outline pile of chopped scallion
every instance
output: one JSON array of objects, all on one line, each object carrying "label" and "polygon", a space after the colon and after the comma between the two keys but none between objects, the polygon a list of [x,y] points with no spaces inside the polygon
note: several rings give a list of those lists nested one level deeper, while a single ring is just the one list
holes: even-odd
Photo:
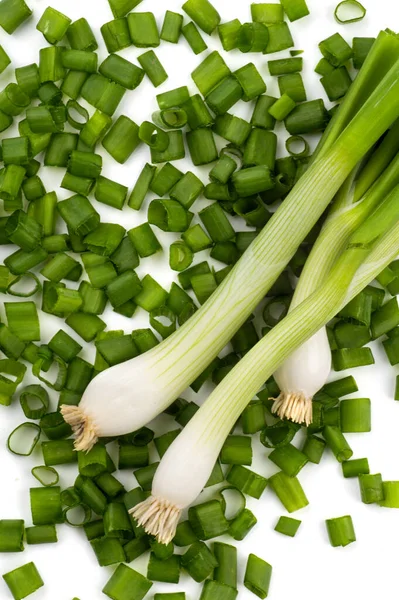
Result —
[{"label": "pile of chopped scallion", "polygon": [[[206,487],[219,486],[213,499],[190,507],[170,543],[159,543],[129,513],[148,499],[159,462],[149,461],[152,443],[161,459],[200,407],[179,397],[164,412],[176,422],[170,431],[158,435],[148,427],[121,436],[101,437],[88,452],[75,450],[72,426],[63,419],[60,408],[78,406],[91,381],[103,371],[151,351],[189,320],[226,279],[293,188],[362,108],[380,81],[361,83],[354,93],[353,72],[362,69],[376,38],[354,37],[351,45],[338,32],[320,43],[321,58],[315,68],[328,99],[338,103],[328,111],[322,99],[309,100],[302,79],[303,51],[295,49],[288,23],[310,15],[305,0],[250,4],[251,22],[223,21],[209,0],[186,0],[181,14],[166,10],[160,32],[152,12],[139,12],[140,0],[108,0],[114,18],[94,32],[85,17],[75,21],[49,6],[37,20],[24,0],[0,0],[0,28],[10,36],[26,21],[42,33],[48,45],[41,50],[38,61],[14,69],[15,79],[0,90],[0,197],[4,203],[0,224],[0,244],[11,247],[0,269],[0,291],[8,296],[4,304],[6,320],[0,327],[0,405],[20,404],[25,420],[8,437],[7,448],[17,456],[30,456],[40,442],[42,461],[31,471],[38,484],[30,489],[31,523],[28,527],[22,519],[0,519],[0,552],[21,552],[26,544],[57,543],[57,525],[81,526],[100,566],[117,565],[102,593],[113,600],[143,600],[155,582],[178,584],[182,569],[203,586],[199,600],[233,600],[238,597],[237,550],[233,544],[211,540],[224,534],[237,541],[244,539],[258,521],[246,505],[246,496],[259,500],[268,484],[290,514],[309,504],[297,475],[308,462],[318,464],[327,446],[341,464],[344,478],[359,478],[361,502],[399,509],[399,481],[383,481],[380,474],[371,474],[367,458],[355,459],[344,434],[371,431],[371,403],[369,398],[341,399],[359,390],[352,375],[326,383],[313,397],[312,417],[301,449],[291,444],[301,425],[288,418],[277,419],[271,398],[278,398],[281,390],[272,376],[241,414],[237,431],[227,437]],[[380,338],[391,366],[399,363],[399,260],[381,268],[375,285],[364,286],[326,327],[335,372],[375,363],[369,342]],[[228,351],[213,359],[200,376],[189,380],[195,393],[209,380],[217,386],[263,338],[287,317],[296,285],[325,220],[325,213],[301,244],[262,302],[262,327],[253,314],[233,331]],[[183,37],[182,50],[201,56],[192,77],[198,93],[191,94],[187,85],[155,95],[159,109],[139,125],[124,115],[114,116],[123,97],[148,77],[156,89],[169,78],[154,49],[162,43],[177,44]],[[360,175],[353,201],[365,197],[373,207],[399,183],[397,123],[393,125]],[[110,158],[123,165],[141,144],[149,146],[150,158],[131,189],[102,175],[103,159],[96,151],[100,144]],[[270,77],[278,77],[279,99],[266,94],[266,82],[250,60],[232,73],[221,52],[207,52],[206,36],[217,33],[224,52],[267,54]],[[177,234],[168,249],[170,268],[178,274],[168,292],[149,273],[140,279],[135,270],[143,259],[163,251],[156,229]],[[21,600],[45,585],[34,563],[30,562],[3,575],[11,599]],[[261,557],[248,555],[243,585],[260,599],[268,597],[272,566]],[[102,222],[95,203],[140,211],[151,193],[156,197],[149,202],[146,222],[127,231],[116,222]],[[345,546],[357,540],[350,515],[326,520],[331,546]],[[259,435],[271,461],[281,470],[268,479],[252,470],[252,435]],[[47,191],[40,176],[41,160],[45,166],[65,169],[60,187],[71,195],[59,202],[56,191]],[[357,0],[343,0],[334,13],[339,24],[362,20],[367,11]],[[39,319],[41,311],[60,318],[60,330],[50,339],[42,339]],[[209,167],[209,183],[202,182],[195,169],[183,173],[172,163],[185,157],[187,148],[193,165]],[[126,318],[126,330],[108,330],[102,316],[107,306]],[[281,515],[274,531],[294,538],[302,522],[297,519]],[[57,468],[67,464],[78,465],[75,485],[62,489]],[[277,159],[276,122],[282,122],[290,136],[285,143],[287,155]],[[0,73],[12,74],[5,33],[0,38]],[[117,470],[133,470],[138,486],[128,491],[118,479]],[[131,331],[135,310],[148,311],[150,327]],[[251,122],[234,115],[234,107],[241,99],[253,107]],[[136,66],[117,53],[130,46],[144,49]],[[147,576],[126,565],[150,551]],[[154,600],[186,600],[185,592],[155,593]],[[94,343],[96,353],[94,365],[81,357],[85,343]],[[306,134],[325,133],[313,157]],[[339,124],[339,109],[345,97],[354,105]],[[97,39],[101,34],[109,54],[99,63]],[[194,204],[201,196],[213,201],[197,213]],[[48,389],[60,393],[57,408],[52,407]],[[118,464],[110,457],[108,443],[118,447]],[[19,136],[6,137],[12,123],[18,123]],[[38,383],[23,385],[29,368]],[[339,193],[346,201],[353,188],[344,186]],[[216,270],[206,259],[205,252],[222,266]],[[365,210],[354,229],[370,215]],[[284,58],[268,56],[286,50]],[[399,376],[394,398],[399,401]],[[242,230],[232,228],[241,218]]]}]

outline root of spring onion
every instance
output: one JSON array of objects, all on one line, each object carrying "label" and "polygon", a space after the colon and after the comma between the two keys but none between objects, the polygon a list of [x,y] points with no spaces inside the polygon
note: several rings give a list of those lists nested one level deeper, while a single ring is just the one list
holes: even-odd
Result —
[{"label": "root of spring onion", "polygon": [[[175,400],[183,390],[195,380],[228,342],[254,309],[290,260],[304,238],[322,214],[354,167],[399,115],[398,95],[399,91],[399,59],[382,80],[374,76],[367,91],[362,90],[368,99],[362,102],[358,99],[353,119],[333,144],[320,154],[229,274],[204,305],[178,330],[158,346],[143,355],[104,371],[93,380],[86,390],[79,406],[82,411],[82,420],[74,425],[80,433],[80,440],[84,439],[85,424],[89,415],[99,437],[121,435],[138,429],[150,421]],[[381,33],[379,39],[380,44],[391,43],[389,34]],[[345,105],[345,99],[337,115],[341,115]],[[369,66],[367,60],[362,68],[368,70]],[[356,89],[356,79],[352,87]]]},{"label": "root of spring onion", "polygon": [[[259,390],[262,384],[291,353],[319,330],[344,306],[379,274],[399,252],[399,186],[363,224],[349,241],[345,250],[325,282],[308,298],[289,314],[244,356],[234,369],[227,375],[167,450],[158,467],[153,482],[152,499],[131,509],[132,514],[149,534],[155,535],[162,529],[163,542],[171,541],[174,531],[172,522],[167,518],[164,505],[175,523],[176,514],[194,502],[206,484],[224,442],[245,407]],[[158,512],[152,512],[157,505]],[[171,503],[176,510],[171,511]],[[171,533],[166,537],[166,531]]]}]

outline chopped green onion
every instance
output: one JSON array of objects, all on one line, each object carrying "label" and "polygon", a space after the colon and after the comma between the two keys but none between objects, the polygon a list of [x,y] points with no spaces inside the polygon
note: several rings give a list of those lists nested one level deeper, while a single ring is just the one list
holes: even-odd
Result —
[{"label": "chopped green onion", "polygon": [[141,13],[133,12],[128,14],[127,18],[130,36],[133,45],[139,48],[157,47],[160,43],[160,39],[158,30],[154,15],[150,12]]},{"label": "chopped green onion", "polygon": [[[7,573],[2,576],[12,595],[15,600],[20,600],[32,594],[45,585],[34,563],[30,562]],[[0,6],[0,25],[1,23],[1,8]],[[23,0],[20,1],[26,6]]]},{"label": "chopped green onion", "polygon": [[338,4],[334,12],[334,16],[338,23],[342,24],[351,23],[357,22],[362,20],[366,15],[367,10],[361,3],[356,0],[344,0]]},{"label": "chopped green onion", "polygon": [[224,23],[218,25],[218,34],[224,50],[227,52],[237,48],[238,36],[242,26],[240,21],[238,19],[234,19],[234,20]]},{"label": "chopped green onion", "polygon": [[362,459],[355,459],[343,462],[342,465],[343,477],[348,478],[357,477],[361,475],[366,475],[370,474],[369,464],[367,457]]},{"label": "chopped green onion", "polygon": [[21,456],[29,456],[31,455],[39,440],[41,433],[41,428],[36,424],[27,422],[18,426],[9,436],[7,440],[7,449],[14,454]]},{"label": "chopped green onion", "polygon": [[269,590],[272,573],[272,567],[270,564],[253,554],[249,554],[244,579],[244,586],[260,598],[266,598],[268,594]]},{"label": "chopped green onion", "polygon": [[109,53],[114,53],[131,46],[132,42],[130,36],[127,18],[117,18],[104,24],[100,29],[100,30]]},{"label": "chopped green onion", "polygon": [[383,489],[384,499],[378,503],[380,506],[388,508],[399,508],[399,486],[398,481],[383,481],[382,486],[383,484]]},{"label": "chopped green onion", "polygon": [[265,52],[267,54],[278,52],[285,50],[294,46],[294,42],[290,31],[287,23],[283,22],[279,23],[273,23],[268,26],[269,40]]},{"label": "chopped green onion", "polygon": [[139,127],[132,120],[122,114],[113,125],[104,138],[102,144],[109,154],[118,162],[122,164],[125,163],[140,143],[139,134]]},{"label": "chopped green onion", "polygon": [[348,460],[353,456],[353,452],[339,428],[335,426],[326,426],[323,430],[323,436],[327,444],[330,448],[334,454],[337,460],[341,463]]},{"label": "chopped green onion", "polygon": [[281,471],[270,477],[269,482],[272,488],[288,512],[291,513],[308,505],[308,501],[300,483],[296,477],[290,477]]},{"label": "chopped green onion", "polygon": [[374,364],[374,358],[371,349],[367,347],[362,348],[345,348],[333,351],[333,364],[334,370],[338,371],[367,365]]},{"label": "chopped green onion", "polygon": [[149,590],[152,586],[152,582],[138,572],[123,564],[120,564],[115,571],[101,592],[113,600],[128,600],[129,596],[137,600],[143,600]]},{"label": "chopped green onion", "polygon": [[203,581],[209,577],[218,564],[216,559],[208,547],[204,542],[198,541],[199,542],[194,542],[181,558],[181,564],[192,578],[198,583]]},{"label": "chopped green onion", "polygon": [[289,20],[292,22],[302,18],[310,14],[305,0],[281,0],[282,6]]},{"label": "chopped green onion", "polygon": [[359,478],[359,482],[361,494],[361,498],[363,503],[368,504],[377,503],[384,500],[384,494],[381,474],[360,474],[358,478]]},{"label": "chopped green onion", "polygon": [[150,50],[143,54],[138,57],[138,60],[142,68],[154,86],[157,87],[163,83],[169,77],[156,55],[154,51]]},{"label": "chopped green onion", "polygon": [[268,483],[267,479],[240,465],[233,465],[226,478],[229,483],[244,493],[259,500]]},{"label": "chopped green onion", "polygon": [[147,257],[152,255],[158,251],[161,250],[161,246],[158,241],[149,224],[144,222],[143,224],[132,229],[128,231],[128,236],[140,257]]},{"label": "chopped green onion", "polygon": [[331,519],[326,520],[326,524],[331,546],[336,547],[340,546],[344,547],[351,543],[356,541],[356,537],[353,525],[352,519],[349,515],[337,518]]},{"label": "chopped green onion", "polygon": [[181,30],[182,35],[186,40],[195,55],[199,54],[206,50],[208,46],[203,39],[195,24],[191,21],[183,26]]},{"label": "chopped green onion", "polygon": [[151,551],[148,567],[147,576],[150,581],[159,581],[167,583],[178,583],[180,578],[180,556],[174,555],[166,559],[158,559],[155,554]]},{"label": "chopped green onion", "polygon": [[349,89],[352,83],[352,81],[347,69],[345,66],[342,66],[325,75],[321,78],[321,82],[327,94],[330,101],[334,101],[339,99],[345,96]]},{"label": "chopped green onion", "polygon": [[326,445],[325,441],[318,437],[313,435],[308,435],[302,448],[302,452],[307,458],[311,462],[315,464],[319,464],[323,455]]},{"label": "chopped green onion", "polygon": [[4,520],[0,520],[0,553],[11,552],[20,552],[24,550],[24,533],[25,529],[23,520],[15,520],[8,519]]},{"label": "chopped green onion", "polygon": [[367,432],[371,431],[371,403],[369,398],[354,398],[356,399],[344,400],[340,403],[341,427],[341,431],[345,433]]},{"label": "chopped green onion", "polygon": [[209,1],[210,0],[188,0],[183,4],[182,8],[195,23],[204,31],[210,35],[220,23],[220,15]]},{"label": "chopped green onion", "polygon": [[54,543],[58,543],[57,533],[55,525],[43,525],[41,526],[37,526],[29,527],[25,529],[27,543],[31,545],[33,544]]},{"label": "chopped green onion", "polygon": [[348,60],[352,58],[352,49],[340,34],[337,33],[319,43],[319,47],[322,54],[334,67],[339,67],[344,65]]},{"label": "chopped green onion", "polygon": [[253,52],[264,52],[268,44],[269,38],[269,32],[267,27],[262,23],[253,22],[251,23],[246,23],[240,27],[237,37],[237,47],[242,53]]},{"label": "chopped green onion", "polygon": [[286,445],[275,449],[269,454],[268,458],[273,462],[287,475],[291,477],[295,477],[308,461],[306,455],[304,454],[291,444]]},{"label": "chopped green onion", "polygon": [[63,518],[61,504],[60,487],[44,487],[40,488],[30,488],[30,497],[32,517],[32,521],[34,525],[51,525],[63,522]]},{"label": "chopped green onion", "polygon": [[33,384],[34,385],[29,385],[23,389],[20,395],[20,401],[21,407],[27,419],[40,419],[47,411],[49,407],[49,396],[46,390],[42,386]]},{"label": "chopped green onion", "polygon": [[283,94],[269,109],[269,113],[272,117],[278,121],[284,120],[294,110],[296,106],[296,102],[287,94]]},{"label": "chopped green onion", "polygon": [[95,554],[99,565],[102,566],[108,566],[114,564],[125,562],[126,558],[125,552],[120,540],[112,537],[108,538],[104,537],[104,538],[93,539],[90,543]]},{"label": "chopped green onion", "polygon": [[183,15],[167,10],[165,16],[162,28],[160,35],[160,39],[172,43],[178,43],[183,23]]},{"label": "chopped green onion", "polygon": [[214,161],[218,158],[218,153],[212,131],[207,128],[201,128],[188,132],[186,137],[188,146],[193,164],[197,166],[200,165],[208,164]]},{"label": "chopped green onion", "polygon": [[278,521],[274,529],[276,531],[284,535],[291,537],[295,537],[296,534],[301,524],[301,521],[289,517],[281,516]]},{"label": "chopped green onion", "polygon": [[354,68],[360,70],[364,63],[371,49],[375,42],[375,38],[365,37],[354,37],[352,46],[353,52],[353,64]]},{"label": "chopped green onion", "polygon": [[135,210],[139,210],[140,209],[148,191],[155,173],[156,167],[153,166],[147,163],[144,167],[133,189],[129,198],[128,203],[129,207]]}]

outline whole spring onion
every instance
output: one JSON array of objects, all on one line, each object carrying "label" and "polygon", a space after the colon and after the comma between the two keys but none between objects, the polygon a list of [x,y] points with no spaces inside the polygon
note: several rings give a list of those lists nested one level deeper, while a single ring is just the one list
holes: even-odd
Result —
[{"label": "whole spring onion", "polygon": [[[350,235],[354,232],[361,223],[399,182],[399,154],[389,161],[399,150],[399,123],[395,123],[383,142],[363,169],[354,171],[338,194],[323,228],[310,253],[297,285],[290,308],[291,311],[319,287],[330,271]],[[281,418],[288,418],[296,422],[310,424],[312,420],[312,397],[326,382],[331,369],[331,352],[325,327],[323,328],[293,353],[274,375],[281,392],[275,401],[272,410]],[[362,197],[358,197],[367,187],[371,186]],[[375,181],[372,186],[373,177]]]},{"label": "whole spring onion", "polygon": [[193,503],[205,485],[228,435],[246,406],[287,355],[315,333],[370,282],[399,251],[399,234],[398,213],[399,186],[397,186],[385,200],[358,229],[348,242],[326,281],[252,348],[223,380],[189,422],[167,450],[158,466],[152,485],[152,495],[146,500],[133,508],[131,512],[138,523],[162,543],[169,543],[173,538],[182,510]]},{"label": "whole spring onion", "polygon": [[[399,89],[399,60],[387,71],[375,57],[375,45],[385,59],[389,52],[399,57],[399,41],[391,34],[382,32],[348,94],[353,104],[348,108],[346,98],[336,116],[337,124],[330,127],[321,152],[258,236],[204,306],[199,309],[181,328],[149,352],[99,374],[86,389],[79,407],[61,406],[62,414],[77,434],[76,447],[81,450],[90,449],[98,437],[120,435],[140,428],[169,406],[190,383],[195,380],[226,344],[263,297],[294,254],[298,246],[319,218],[355,166],[399,115],[397,96]],[[374,118],[376,110],[380,116],[378,120]],[[149,399],[143,405],[142,398]],[[115,400],[109,404],[110,396]]]}]

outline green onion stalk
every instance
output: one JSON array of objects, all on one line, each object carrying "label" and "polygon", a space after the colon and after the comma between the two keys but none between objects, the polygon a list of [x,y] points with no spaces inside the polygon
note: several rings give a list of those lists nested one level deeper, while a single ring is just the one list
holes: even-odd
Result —
[{"label": "green onion stalk", "polygon": [[356,295],[374,279],[399,252],[399,186],[397,186],[348,240],[340,257],[322,285],[291,312],[245,355],[237,365],[221,382],[166,451],[158,467],[153,481],[152,494],[148,499],[132,509],[133,517],[163,544],[172,541],[182,510],[194,502],[206,484],[226,438],[244,409],[264,383],[291,353],[313,335],[335,315]]},{"label": "green onion stalk", "polygon": [[[399,122],[396,121],[376,151],[364,166],[356,167],[338,193],[321,232],[311,251],[298,282],[289,311],[294,309],[321,285],[344,248],[349,237],[399,182]],[[290,355],[274,375],[281,392],[274,402],[272,410],[281,418],[287,418],[295,422],[309,425],[312,420],[312,397],[326,382],[331,370],[331,352],[325,326],[323,327],[303,345]]]},{"label": "green onion stalk", "polygon": [[89,450],[99,437],[115,436],[139,429],[170,405],[202,372],[228,342],[262,299],[294,254],[300,244],[323,213],[355,166],[365,155],[399,116],[399,38],[383,31],[353,85],[354,90],[358,89],[358,95],[349,93],[353,106],[351,111],[345,99],[337,115],[346,114],[348,123],[340,117],[339,128],[331,126],[329,135],[335,137],[333,142],[325,147],[229,274],[208,300],[181,328],[152,350],[131,360],[111,368],[98,375],[87,388],[78,407],[65,406],[61,409],[65,419],[77,434],[76,449]]}]

